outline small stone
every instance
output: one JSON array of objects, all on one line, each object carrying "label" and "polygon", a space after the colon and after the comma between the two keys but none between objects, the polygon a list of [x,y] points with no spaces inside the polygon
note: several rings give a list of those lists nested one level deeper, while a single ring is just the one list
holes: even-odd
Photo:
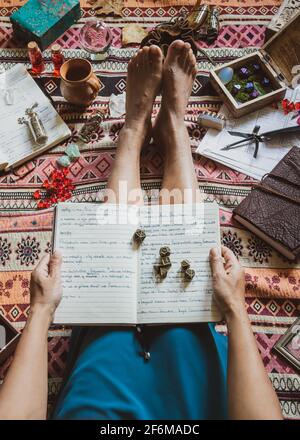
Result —
[{"label": "small stone", "polygon": [[188,269],[190,268],[190,262],[187,260],[183,260],[181,263],[181,267],[184,272]]},{"label": "small stone", "polygon": [[80,152],[78,146],[75,144],[71,144],[66,148],[65,152],[69,158],[69,159],[73,161],[74,160],[78,159],[80,156]]},{"label": "small stone", "polygon": [[232,80],[234,73],[233,69],[229,67],[225,67],[219,71],[218,75],[222,83],[225,85],[227,84]]},{"label": "small stone", "polygon": [[171,252],[169,247],[167,246],[163,246],[165,247],[161,247],[159,253],[161,257],[165,257],[170,256]]},{"label": "small stone", "polygon": [[160,266],[159,272],[159,276],[162,278],[166,278],[166,277],[168,273],[168,268]]},{"label": "small stone", "polygon": [[261,82],[264,87],[268,87],[270,84],[270,80],[268,78],[264,77]]},{"label": "small stone", "polygon": [[71,163],[71,162],[68,156],[64,155],[57,159],[57,161],[58,165],[65,168],[65,167],[69,167]]},{"label": "small stone", "polygon": [[139,229],[137,229],[134,235],[134,240],[140,244],[143,242],[146,237],[146,235],[144,231],[145,230]]},{"label": "small stone", "polygon": [[251,98],[255,99],[256,98],[260,95],[258,91],[257,90],[253,90],[253,91],[250,96],[251,96]]},{"label": "small stone", "polygon": [[191,280],[193,279],[195,275],[195,271],[192,269],[188,268],[185,272],[185,276],[186,280],[192,281]]},{"label": "small stone", "polygon": [[231,92],[233,96],[234,96],[241,91],[241,86],[240,84],[237,84],[233,85]]},{"label": "small stone", "polygon": [[167,256],[165,257],[161,257],[161,266],[166,268],[170,268],[171,266],[171,262],[169,257]]},{"label": "small stone", "polygon": [[248,82],[247,83],[245,86],[245,91],[250,92],[252,92],[254,89],[254,85],[252,81]]},{"label": "small stone", "polygon": [[249,74],[249,69],[245,67],[243,67],[239,70],[239,74],[241,78],[246,78],[244,79],[248,78]]}]

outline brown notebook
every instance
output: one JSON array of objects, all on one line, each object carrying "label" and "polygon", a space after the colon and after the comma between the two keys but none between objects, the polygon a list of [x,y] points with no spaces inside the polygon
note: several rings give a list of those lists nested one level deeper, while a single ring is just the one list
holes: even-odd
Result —
[{"label": "brown notebook", "polygon": [[293,260],[300,256],[300,149],[294,146],[278,164],[243,201],[233,212],[234,218],[252,232],[272,246],[279,252],[289,259]]}]

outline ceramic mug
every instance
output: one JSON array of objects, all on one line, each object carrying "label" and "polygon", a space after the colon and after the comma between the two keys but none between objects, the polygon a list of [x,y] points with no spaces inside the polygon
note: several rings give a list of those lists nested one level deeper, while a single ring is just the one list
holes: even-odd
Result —
[{"label": "ceramic mug", "polygon": [[97,77],[93,71],[91,64],[87,59],[76,58],[67,60],[61,67],[60,71],[61,81],[61,92],[64,98],[70,103],[83,106],[89,106],[96,98],[100,90],[100,83]]}]

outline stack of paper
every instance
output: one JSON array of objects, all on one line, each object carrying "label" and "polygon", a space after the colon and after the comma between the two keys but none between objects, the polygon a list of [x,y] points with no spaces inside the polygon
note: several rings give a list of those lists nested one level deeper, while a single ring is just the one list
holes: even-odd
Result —
[{"label": "stack of paper", "polygon": [[[17,166],[61,142],[71,135],[71,131],[56,111],[48,99],[29,74],[23,65],[18,65],[0,75],[0,170],[5,170]],[[38,107],[37,111],[46,131],[48,138],[47,142],[42,147],[36,144],[27,126],[18,124],[18,119],[24,117],[27,108],[31,107],[34,103],[38,103]]]},{"label": "stack of paper", "polygon": [[[257,158],[253,157],[255,146],[253,142],[244,145],[238,148],[229,150],[222,150],[225,146],[242,139],[231,135],[227,131],[232,130],[247,133],[251,133],[256,125],[260,125],[260,133],[293,126],[297,125],[297,120],[294,112],[285,115],[281,108],[275,109],[270,106],[235,120],[226,107],[224,105],[220,111],[226,118],[226,127],[221,132],[210,128],[207,133],[199,145],[197,153],[214,160],[229,167],[259,180],[266,174],[271,171],[289,150],[292,146],[300,146],[300,135],[282,135],[274,137],[270,140],[260,144],[258,152]],[[300,101],[300,89],[287,91],[286,98],[292,101]]]}]

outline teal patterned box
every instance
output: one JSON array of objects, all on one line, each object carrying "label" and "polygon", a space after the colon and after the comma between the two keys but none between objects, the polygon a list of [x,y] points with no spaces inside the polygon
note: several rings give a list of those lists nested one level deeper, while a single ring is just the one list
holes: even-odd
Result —
[{"label": "teal patterned box", "polygon": [[16,38],[25,42],[36,41],[42,50],[45,49],[59,37],[79,19],[81,15],[80,4],[79,0],[30,0],[11,16],[11,20]]}]

